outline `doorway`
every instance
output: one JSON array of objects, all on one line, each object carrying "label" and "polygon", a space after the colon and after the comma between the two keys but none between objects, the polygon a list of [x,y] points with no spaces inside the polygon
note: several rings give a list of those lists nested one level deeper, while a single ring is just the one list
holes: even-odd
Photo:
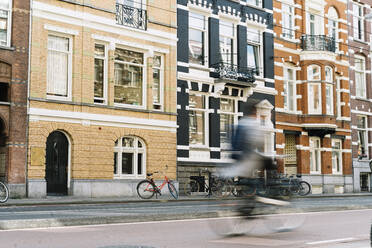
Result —
[{"label": "doorway", "polygon": [[58,131],[54,131],[48,136],[46,144],[46,173],[45,177],[47,186],[47,195],[67,195],[68,162],[69,154],[69,143],[67,138],[64,133]]},{"label": "doorway", "polygon": [[369,190],[369,174],[367,173],[360,173],[360,183],[361,191],[364,192],[368,192]]}]

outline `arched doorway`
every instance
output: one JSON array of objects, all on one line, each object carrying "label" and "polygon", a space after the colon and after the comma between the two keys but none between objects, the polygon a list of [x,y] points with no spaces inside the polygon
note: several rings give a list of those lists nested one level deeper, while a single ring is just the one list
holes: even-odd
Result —
[{"label": "arched doorway", "polygon": [[47,195],[67,195],[67,185],[68,171],[69,143],[67,138],[65,134],[59,131],[54,131],[48,136],[46,144],[46,173],[45,177],[47,186]]}]

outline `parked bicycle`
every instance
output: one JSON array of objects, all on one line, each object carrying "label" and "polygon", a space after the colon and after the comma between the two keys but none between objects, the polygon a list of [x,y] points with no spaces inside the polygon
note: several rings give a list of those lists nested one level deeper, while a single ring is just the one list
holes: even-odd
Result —
[{"label": "parked bicycle", "polygon": [[8,200],[9,196],[9,190],[6,184],[2,182],[0,182],[0,203],[4,203]]},{"label": "parked bicycle", "polygon": [[207,192],[206,196],[210,197],[210,196],[214,195],[218,197],[226,197],[230,195],[232,190],[232,184],[229,180],[217,177],[217,176],[213,174],[210,170],[206,169],[202,170],[199,170],[199,178],[204,170],[207,174],[208,179],[208,183],[204,183],[204,179],[203,181],[196,180],[198,179],[192,178],[188,179],[184,185],[184,193],[189,196],[191,195],[195,195],[201,192]]},{"label": "parked bicycle", "polygon": [[309,194],[311,190],[311,187],[309,183],[301,180],[301,175],[296,175],[296,178],[292,175],[288,177],[287,176],[283,177],[281,181],[281,193],[282,195],[286,195],[297,194],[301,196],[304,196]]},{"label": "parked bicycle", "polygon": [[[175,199],[178,199],[178,193],[176,188],[172,182],[172,181],[168,179],[166,175],[162,172],[156,171],[152,173],[147,173],[147,175],[148,179],[140,181],[137,186],[137,192],[140,198],[145,199],[149,199],[156,195],[156,199],[160,194],[161,196],[161,192],[165,185],[167,185],[170,193]],[[157,173],[160,173],[164,175],[164,179],[161,185],[157,186],[152,176]],[[166,165],[166,169],[168,168]]]}]

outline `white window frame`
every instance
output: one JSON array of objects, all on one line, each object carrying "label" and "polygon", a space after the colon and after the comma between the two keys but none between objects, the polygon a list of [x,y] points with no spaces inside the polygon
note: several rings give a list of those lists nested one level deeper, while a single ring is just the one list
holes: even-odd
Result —
[{"label": "white window frame", "polygon": [[[104,72],[103,79],[103,98],[95,97],[94,98],[94,103],[97,104],[107,104],[108,92],[108,69],[108,45],[104,43],[99,42],[95,42],[95,45],[99,45],[104,47],[105,56],[103,57],[98,56],[94,55],[94,59],[99,59],[103,60],[104,65],[103,68]],[[102,103],[98,102],[95,101],[98,100],[104,101]]]},{"label": "white window frame", "polygon": [[[208,43],[209,45],[208,34],[209,30],[208,29],[208,24],[207,19],[208,21],[208,16],[205,15],[205,13],[203,13],[196,11],[192,9],[189,13],[189,22],[190,24],[190,14],[202,15],[204,18],[204,29],[200,29],[195,27],[192,27],[189,25],[189,29],[192,29],[200,31],[203,33],[204,44],[202,45],[204,46],[203,50],[204,58],[203,57],[204,64],[197,64],[190,62],[188,62],[194,66],[201,67],[208,67]],[[188,49],[190,49],[189,47]],[[189,30],[188,31],[189,33]]]},{"label": "white window frame", "polygon": [[[56,100],[71,101],[72,99],[72,69],[73,45],[73,41],[72,36],[67,35],[58,33],[50,32],[49,31],[48,36],[46,41],[47,43],[47,53],[49,53],[48,43],[49,37],[50,36],[60,37],[61,38],[68,39],[69,43],[69,51],[67,52],[68,56],[68,66],[67,71],[68,69],[67,86],[67,96],[59,96],[55,95],[52,93],[48,93],[47,89],[46,92],[47,99]],[[46,61],[47,67],[47,74],[48,72],[48,61]],[[48,75],[46,82],[48,86]],[[65,51],[61,51],[59,52],[63,52]]]},{"label": "white window frame", "polygon": [[[118,139],[118,145],[114,147],[114,155],[116,151],[117,155],[118,154],[116,162],[118,163],[117,166],[117,171],[120,173],[116,174],[114,170],[114,179],[145,179],[146,177],[146,146],[145,142],[141,139],[135,136],[124,136]],[[132,162],[134,167],[133,170],[133,174],[122,174],[122,152],[133,153],[133,160]],[[122,146],[122,142],[123,138],[133,138],[134,140],[134,147],[129,148],[125,147]],[[138,174],[138,154],[142,154],[142,174]],[[142,148],[138,147],[138,142],[141,142],[142,146]]]},{"label": "white window frame", "polygon": [[[225,96],[221,96],[221,100],[223,99],[232,100],[233,102],[233,112],[227,112],[220,109],[218,112],[221,116],[221,114],[225,114],[232,115],[233,117],[233,121],[232,126],[235,127],[238,122],[239,115],[240,116],[242,116],[242,113],[240,112],[238,112],[238,100],[234,98]],[[221,143],[221,148],[224,149],[229,148],[230,145],[229,142],[225,142],[223,143],[221,139],[220,145]],[[220,136],[221,134],[221,127],[220,129]],[[220,120],[220,124],[221,126],[221,122]]]},{"label": "white window frame", "polygon": [[[319,137],[309,137],[310,156],[310,170],[310,174],[321,174],[322,169],[321,156],[321,141]],[[316,163],[313,165],[312,166],[311,161],[314,161],[314,163],[317,159],[319,167],[320,168],[316,168]],[[317,144],[318,142],[319,146],[319,147],[314,146],[314,144]]]},{"label": "white window frame", "polygon": [[[247,5],[251,6],[260,7],[261,9],[262,5],[262,0],[245,0]],[[254,1],[257,3],[253,4],[248,1]]]},{"label": "white window frame", "polygon": [[[189,143],[189,146],[195,148],[208,148],[209,146],[209,95],[205,94],[200,93],[202,92],[194,91],[190,91],[189,93],[189,97],[190,95],[199,96],[204,96],[204,104],[205,108],[203,109],[198,108],[194,108],[190,105],[189,106],[189,111],[195,110],[193,111],[199,111],[203,112],[204,116],[204,140],[204,144],[195,144]],[[190,100],[189,103],[190,104]]]},{"label": "white window frame", "polygon": [[[355,2],[352,2],[352,7],[353,29],[353,36],[354,40],[363,41],[365,40],[365,27],[364,10],[364,6]],[[354,12],[355,8],[357,8],[358,12],[356,16]],[[359,31],[359,22],[361,22],[361,26],[360,24],[361,29]],[[360,9],[361,11],[361,16],[359,13]],[[359,32],[361,35],[361,37],[359,37]]]},{"label": "white window frame", "polygon": [[[342,140],[340,139],[332,139],[332,174],[342,174],[343,168],[342,170],[343,162],[342,143]],[[334,157],[334,153],[337,153],[337,155],[339,163],[339,168],[337,171],[336,162]],[[335,144],[338,143],[340,144],[340,148],[338,149],[335,148]]]},{"label": "white window frame", "polygon": [[12,20],[12,10],[13,2],[12,0],[8,0],[9,6],[9,8],[7,9],[2,9],[0,10],[6,11],[8,15],[7,20],[7,37],[6,44],[4,45],[0,45],[3,46],[10,47],[11,45],[11,36]]},{"label": "white window frame", "polygon": [[[155,54],[155,56],[159,56],[161,60],[161,66],[159,67],[153,66],[153,69],[158,69],[160,72],[159,92],[159,103],[154,103],[154,100],[153,103],[153,110],[159,111],[163,111],[164,107],[164,55],[160,54]],[[157,108],[156,110],[155,106],[159,106],[158,110]]]},{"label": "white window frame", "polygon": [[[284,106],[284,110],[288,112],[296,112],[297,110],[297,96],[296,77],[296,72],[295,68],[289,67],[283,67],[283,72],[284,70],[283,77],[283,86]],[[291,85],[292,83],[292,91],[294,92],[288,92],[290,83]],[[292,80],[289,79],[289,70],[291,70],[292,76]],[[291,100],[292,102],[293,109],[289,109],[290,104]]]},{"label": "white window frame", "polygon": [[[369,145],[369,140],[368,135],[369,137],[368,130],[368,117],[363,115],[357,115],[357,119],[356,117],[357,121],[359,117],[360,117],[364,118],[365,122],[364,120],[365,126],[362,128],[358,127],[358,123],[356,128],[358,137],[358,147],[360,141],[359,132],[357,131],[363,131],[364,133],[365,145],[364,143],[365,154],[368,159],[369,155],[369,150],[368,143]],[[361,155],[363,155],[362,153]],[[358,148],[359,150],[359,147]]]},{"label": "white window frame", "polygon": [[[114,100],[114,106],[121,107],[131,108],[136,109],[146,109],[147,103],[147,61],[148,57],[147,53],[142,50],[136,49],[136,48],[120,46],[116,46],[116,49],[121,49],[141,53],[143,54],[143,64],[137,64],[133,63],[114,60],[114,63],[125,64],[142,67],[142,80],[143,78],[142,85],[142,104],[140,105],[127,104],[121,103],[116,103]],[[115,94],[115,88],[114,90],[114,96]],[[115,71],[115,67],[114,65],[114,69]],[[115,54],[115,49],[114,52]]]},{"label": "white window frame", "polygon": [[[282,24],[283,22],[282,31],[282,37],[288,39],[292,40],[295,39],[295,11],[294,13],[295,7],[287,3],[282,3]],[[290,22],[291,23],[286,23],[286,16]],[[288,7],[289,11],[286,11],[284,7]]]},{"label": "white window frame", "polygon": [[[330,7],[328,11],[328,36],[334,38],[336,47],[336,51],[338,51],[339,46],[338,45],[338,36],[339,38],[338,29],[338,15],[336,10],[334,7]],[[335,37],[332,36],[333,32],[335,35]],[[335,25],[330,25],[333,24]]]},{"label": "white window frame", "polygon": [[[331,67],[327,66],[325,66],[325,83],[326,81],[325,88],[325,92],[326,110],[326,114],[329,115],[333,115],[334,113],[334,106],[333,99],[334,101],[333,94],[333,70]],[[327,76],[328,74],[328,78]],[[328,88],[328,92],[327,90]],[[327,94],[328,93],[330,94]]]},{"label": "white window frame", "polygon": [[338,77],[336,77],[336,89],[337,101],[336,99],[337,103],[337,118],[338,118],[342,117],[341,100],[341,79]]},{"label": "white window frame", "polygon": [[[308,113],[311,114],[322,114],[322,93],[321,74],[321,67],[317,65],[310,65],[307,67],[308,89]],[[313,106],[314,106],[314,102],[313,93],[311,92],[311,88],[316,85],[319,87],[319,107],[318,109],[314,109]],[[319,69],[319,73],[318,78],[320,79],[314,79],[314,76],[312,70],[315,67]]]},{"label": "white window frame", "polygon": [[[364,56],[356,55],[354,56],[355,72],[355,93],[356,97],[361,98],[367,98],[367,94],[366,79],[366,60]],[[363,82],[360,82],[356,79],[359,78],[357,75],[357,74],[361,75],[362,81]],[[357,67],[357,63],[359,63],[362,65],[362,69],[358,69]],[[359,94],[360,91],[363,94]]]},{"label": "white window frame", "polygon": [[[258,69],[257,76],[259,77],[263,77],[264,73],[263,68],[263,35],[262,37],[263,32],[259,29],[253,26],[247,26],[247,46],[249,45],[257,47],[258,54],[256,55],[259,56],[259,57],[257,61],[258,63],[257,67]],[[248,34],[249,30],[252,30],[257,31],[258,37],[259,40],[252,40],[248,39]],[[248,61],[248,51],[247,53],[247,63]]]},{"label": "white window frame", "polygon": [[[237,64],[237,58],[236,54],[237,48],[237,32],[236,27],[237,27],[236,23],[229,20],[226,20],[220,19],[219,26],[220,33],[219,36],[219,52],[221,55],[222,62],[221,60],[221,62],[229,64],[228,61],[224,61],[221,52],[221,37],[225,38],[224,39],[224,40],[228,39],[232,39],[232,52],[231,50],[232,55],[232,59],[230,62],[230,64]],[[233,35],[231,36],[225,34],[221,34],[221,26],[223,22],[227,23],[232,24]]]}]

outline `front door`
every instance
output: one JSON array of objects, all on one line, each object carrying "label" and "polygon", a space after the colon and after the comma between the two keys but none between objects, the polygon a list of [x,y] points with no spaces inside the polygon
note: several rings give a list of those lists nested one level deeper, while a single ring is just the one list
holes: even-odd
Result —
[{"label": "front door", "polygon": [[51,133],[47,139],[46,148],[46,172],[47,194],[50,195],[67,195],[67,182],[68,156],[69,144],[67,139],[65,135],[61,132],[56,131]]}]

